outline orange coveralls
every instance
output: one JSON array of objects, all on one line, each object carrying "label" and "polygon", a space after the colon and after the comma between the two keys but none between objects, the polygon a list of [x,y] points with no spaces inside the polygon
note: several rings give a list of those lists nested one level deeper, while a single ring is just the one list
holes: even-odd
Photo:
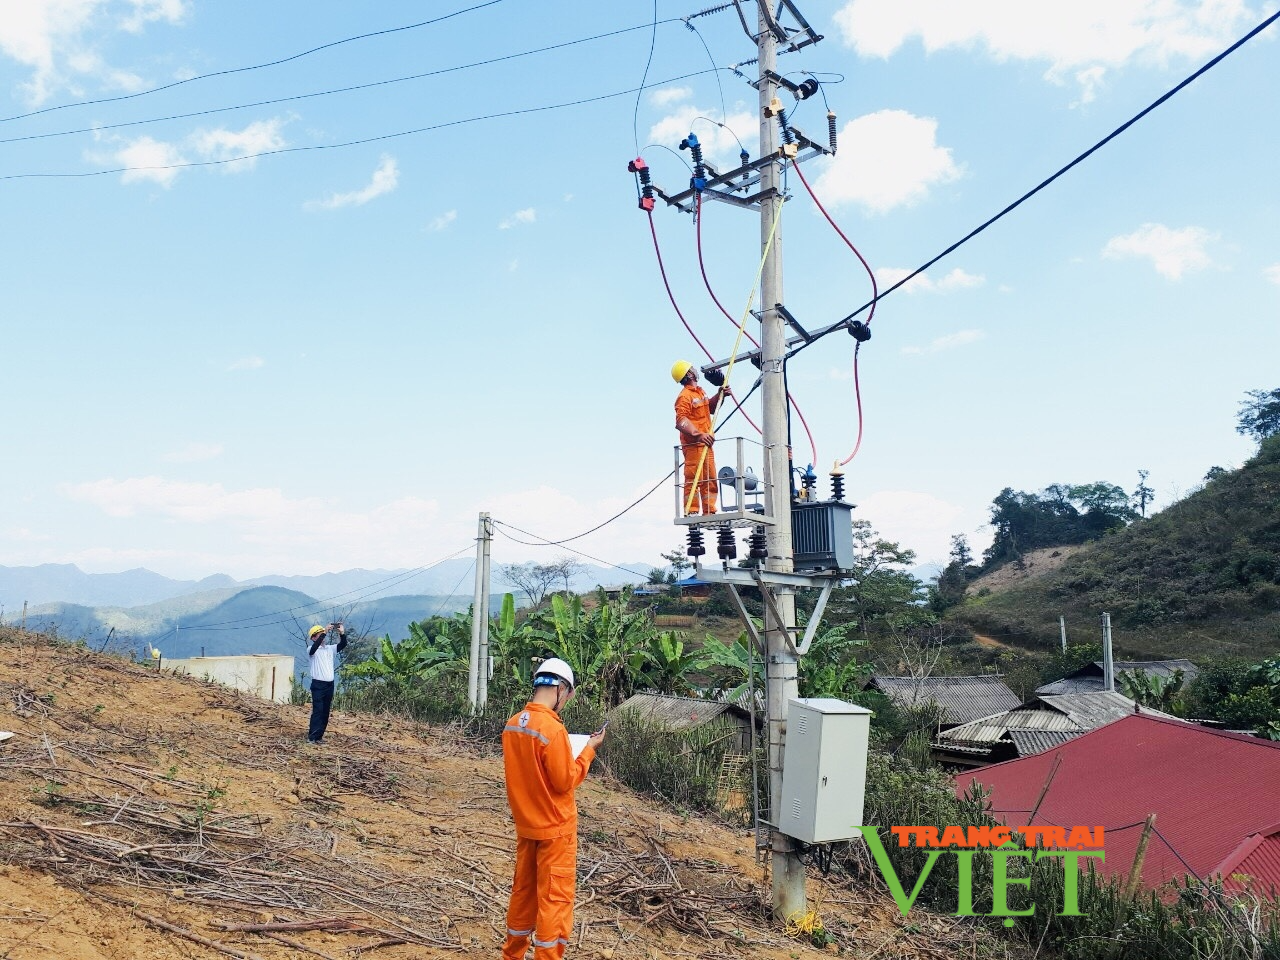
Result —
[{"label": "orange coveralls", "polygon": [[[682,508],[690,515],[715,513],[717,492],[716,468],[713,450],[700,443],[688,443],[685,435],[680,433],[683,463],[684,483],[682,498]],[[711,433],[713,428],[710,404],[702,388],[694,383],[685,385],[676,399],[675,408],[677,430],[682,419],[686,419],[699,433]],[[695,484],[697,492],[690,497]]]},{"label": "orange coveralls", "polygon": [[516,866],[507,916],[507,936],[502,953],[503,960],[523,960],[531,935],[533,940],[535,960],[561,960],[571,934],[576,877],[577,814],[574,790],[584,781],[596,750],[588,744],[575,759],[561,718],[548,706],[531,702],[507,721],[503,734],[503,752],[507,795],[517,834]]}]

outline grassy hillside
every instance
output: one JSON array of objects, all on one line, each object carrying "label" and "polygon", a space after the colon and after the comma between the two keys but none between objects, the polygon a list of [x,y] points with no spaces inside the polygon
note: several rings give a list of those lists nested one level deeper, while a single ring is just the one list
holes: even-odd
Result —
[{"label": "grassy hillside", "polygon": [[1280,438],[1266,440],[1256,456],[1237,471],[1223,473],[1186,498],[1151,517],[1085,547],[1041,575],[997,585],[974,582],[964,602],[948,613],[951,619],[975,631],[1026,647],[1051,649],[1059,644],[1058,617],[1065,614],[1073,642],[1097,639],[1099,616],[1110,612],[1118,655],[1126,657],[1219,655],[1272,656],[1280,646]]}]

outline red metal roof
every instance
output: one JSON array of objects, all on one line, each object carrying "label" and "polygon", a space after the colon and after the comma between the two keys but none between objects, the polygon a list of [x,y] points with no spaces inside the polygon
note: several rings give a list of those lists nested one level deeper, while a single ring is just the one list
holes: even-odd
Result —
[{"label": "red metal roof", "polygon": [[993,815],[1011,825],[1024,825],[1058,757],[1061,762],[1035,818],[1035,824],[1107,827],[1103,872],[1128,874],[1145,817],[1155,812],[1157,833],[1149,842],[1143,870],[1143,885],[1153,887],[1191,872],[1203,877],[1217,871],[1249,874],[1256,889],[1280,888],[1280,744],[1145,715],[1130,715],[1044,753],[983,768],[956,776],[956,791],[962,794],[974,779],[991,792]]}]

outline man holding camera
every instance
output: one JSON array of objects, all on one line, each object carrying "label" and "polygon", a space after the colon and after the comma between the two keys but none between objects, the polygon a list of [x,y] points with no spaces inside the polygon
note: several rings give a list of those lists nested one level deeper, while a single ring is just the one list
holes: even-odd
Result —
[{"label": "man holding camera", "polygon": [[[327,626],[313,625],[308,632],[310,686],[312,697],[312,710],[307,738],[309,743],[321,744],[329,720],[335,685],[335,656],[348,645],[344,623],[338,623]],[[337,633],[338,642],[332,645],[327,642],[332,633]]]}]

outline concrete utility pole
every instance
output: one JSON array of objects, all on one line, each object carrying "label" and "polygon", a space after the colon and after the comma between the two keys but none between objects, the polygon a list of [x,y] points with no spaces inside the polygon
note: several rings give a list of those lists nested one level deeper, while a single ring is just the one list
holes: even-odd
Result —
[{"label": "concrete utility pole", "polygon": [[[761,167],[760,234],[764,260],[761,277],[761,315],[762,437],[765,448],[765,483],[771,494],[773,523],[767,527],[768,558],[764,568],[770,572],[792,572],[791,481],[784,368],[785,324],[775,305],[783,302],[781,222],[774,226],[784,199],[780,190],[780,160]],[[805,872],[792,839],[776,829],[781,817],[786,719],[789,702],[798,696],[797,655],[789,640],[795,625],[794,592],[788,587],[773,588],[776,604],[767,604],[765,623],[768,743],[772,866],[771,902],[775,915],[784,919],[806,911]],[[778,121],[770,106],[779,93],[776,81],[777,44],[766,0],[759,0],[758,39],[760,126],[759,157],[775,157],[778,152]]]},{"label": "concrete utility pole", "polygon": [[492,530],[489,512],[479,513],[475,581],[472,614],[473,619],[469,662],[468,685],[468,697],[473,713],[484,712],[487,701],[488,661],[488,615],[490,578],[489,573]]},{"label": "concrete utility pole", "polygon": [[1111,621],[1109,613],[1104,612],[1102,616],[1103,650],[1104,690],[1111,692],[1115,690],[1114,677],[1114,666],[1112,646]]},{"label": "concrete utility pole", "polygon": [[1067,635],[1064,615],[1060,615],[1059,621],[1060,623],[1061,649],[1064,655],[1067,651]]}]

